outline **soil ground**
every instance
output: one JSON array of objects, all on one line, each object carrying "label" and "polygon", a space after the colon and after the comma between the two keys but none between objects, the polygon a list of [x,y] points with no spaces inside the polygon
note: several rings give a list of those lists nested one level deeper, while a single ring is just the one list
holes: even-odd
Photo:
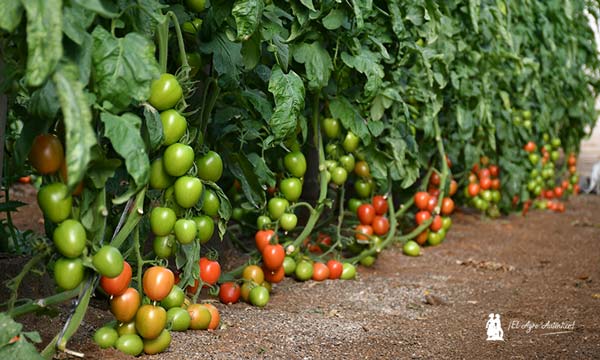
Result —
[{"label": "soil ground", "polygon": [[[517,215],[490,221],[476,214],[458,213],[453,217],[454,225],[441,246],[424,248],[422,256],[415,258],[403,256],[400,248],[385,250],[372,268],[360,267],[357,281],[298,282],[288,279],[275,286],[270,302],[263,310],[241,303],[227,306],[216,302],[221,313],[222,327],[215,331],[191,331],[173,334],[173,342],[165,353],[141,359],[389,359],[410,358],[414,359],[529,358],[583,359],[600,358],[600,210],[600,196],[584,195],[569,200],[565,214],[535,211],[524,217]],[[90,359],[124,359],[129,358],[113,350],[100,350],[90,341],[94,329],[110,319],[106,300],[96,299],[83,324],[69,345],[70,349],[83,352]],[[18,319],[28,328],[40,331],[45,341],[58,332],[64,320],[63,315],[55,317],[26,317]],[[486,341],[486,322],[490,313],[500,314],[505,341]],[[0,272],[2,279],[14,274],[26,259],[19,258],[0,258]],[[16,216],[17,223],[39,227],[37,214],[30,209]],[[44,286],[29,286],[24,293],[39,293],[53,286],[47,280]]]}]

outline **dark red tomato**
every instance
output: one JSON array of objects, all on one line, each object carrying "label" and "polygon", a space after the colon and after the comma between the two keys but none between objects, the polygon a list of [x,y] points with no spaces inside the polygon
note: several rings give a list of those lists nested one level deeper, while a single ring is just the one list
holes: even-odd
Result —
[{"label": "dark red tomato", "polygon": [[373,235],[373,228],[369,225],[360,224],[355,227],[355,238],[358,240],[364,241],[368,241],[369,240],[369,236]]},{"label": "dark red tomato", "polygon": [[29,160],[32,166],[41,174],[49,174],[57,172],[64,161],[64,149],[59,139],[55,135],[49,134],[40,134],[34,140],[29,155]]},{"label": "dark red tomato", "polygon": [[476,183],[470,183],[468,187],[468,192],[469,196],[473,197],[477,196],[480,190],[480,185]]},{"label": "dark red tomato", "polygon": [[370,176],[370,170],[369,166],[367,162],[363,160],[356,162],[355,165],[354,172],[355,172],[357,176],[361,177],[366,178]]},{"label": "dark red tomato", "polygon": [[340,261],[332,259],[331,259],[326,264],[329,269],[329,279],[339,279],[342,273],[343,269],[343,265]]},{"label": "dark red tomato", "polygon": [[431,196],[428,202],[428,205],[426,210],[430,212],[433,212],[438,202],[438,197],[437,195],[435,196]]},{"label": "dark red tomato", "polygon": [[263,258],[263,263],[265,268],[271,271],[275,271],[282,266],[285,256],[285,251],[282,245],[278,244],[270,244],[264,247],[261,253]]},{"label": "dark red tomato", "polygon": [[138,291],[134,288],[128,288],[124,293],[118,296],[113,297],[110,301],[110,309],[115,318],[118,322],[127,323],[134,319],[137,311],[141,304],[141,297]]},{"label": "dark red tomato", "polygon": [[219,294],[219,298],[222,303],[228,304],[232,304],[238,302],[241,295],[241,289],[240,285],[234,282],[226,282],[220,285]]},{"label": "dark red tomato", "polygon": [[124,264],[122,272],[117,276],[113,278],[110,278],[103,276],[100,277],[100,285],[103,290],[109,295],[113,296],[117,296],[123,294],[129,287],[130,282],[132,277],[132,270],[130,265],[124,260]]},{"label": "dark red tomato", "polygon": [[372,222],[376,214],[375,212],[375,208],[370,204],[362,204],[358,207],[357,212],[357,214],[360,222],[364,225],[370,225]]},{"label": "dark red tomato", "polygon": [[491,180],[491,189],[495,190],[499,190],[501,185],[500,180],[497,178]]},{"label": "dark red tomato", "polygon": [[553,199],[555,194],[553,190],[551,188],[550,190],[546,190],[544,193],[544,197],[548,199]]},{"label": "dark red tomato", "polygon": [[321,245],[327,246],[331,246],[332,245],[331,236],[325,233],[319,233],[317,236],[317,243]]},{"label": "dark red tomato", "polygon": [[383,215],[387,213],[388,209],[388,205],[387,201],[385,197],[380,195],[376,195],[373,197],[372,204],[373,206],[377,215]]},{"label": "dark red tomato", "polygon": [[450,169],[452,166],[452,161],[448,156],[448,155],[445,156],[447,165]]},{"label": "dark red tomato", "polygon": [[418,225],[420,225],[431,218],[431,213],[427,211],[418,211],[415,216],[415,220]]},{"label": "dark red tomato", "polygon": [[443,224],[443,220],[441,216],[436,214],[431,223],[430,228],[431,231],[436,232],[440,230],[442,228]]},{"label": "dark red tomato", "polygon": [[18,179],[18,182],[23,184],[27,184],[31,183],[31,176],[27,175],[29,176],[23,176]]},{"label": "dark red tomato", "polygon": [[204,283],[211,285],[216,284],[221,274],[221,269],[220,265],[217,261],[213,261],[203,256],[199,261],[200,271],[200,277]]},{"label": "dark red tomato", "polygon": [[536,150],[536,145],[533,141],[529,141],[524,147],[524,150],[529,153],[531,153]]},{"label": "dark red tomato", "polygon": [[430,198],[431,197],[429,193],[422,191],[421,192],[417,192],[414,197],[414,202],[416,206],[419,210],[425,210],[427,209]]},{"label": "dark red tomato", "polygon": [[265,280],[266,281],[272,284],[281,282],[284,279],[285,275],[285,271],[283,267],[284,266],[282,266],[275,270],[270,270],[263,267],[264,274]]},{"label": "dark red tomato", "polygon": [[428,191],[429,195],[434,197],[438,197],[440,193],[440,189],[438,188],[429,188]]},{"label": "dark red tomato", "polygon": [[471,171],[475,174],[477,174],[478,173],[480,168],[479,169],[479,164],[474,164],[472,167]]},{"label": "dark red tomato", "polygon": [[390,224],[388,219],[386,217],[382,216],[376,216],[373,220],[372,224],[371,225],[373,229],[373,233],[380,236],[383,235],[387,234],[390,228]]},{"label": "dark red tomato", "polygon": [[174,273],[166,267],[158,266],[154,266],[149,268],[144,272],[142,281],[144,293],[153,301],[160,301],[166,297],[170,292],[175,282]]},{"label": "dark red tomato", "polygon": [[328,266],[325,264],[321,262],[317,262],[313,263],[313,270],[312,279],[315,281],[322,281],[328,279],[330,275],[330,271]]},{"label": "dark red tomato", "polygon": [[440,174],[434,171],[431,176],[429,181],[430,185],[432,185],[436,187],[440,185],[441,179]]},{"label": "dark red tomato", "polygon": [[445,198],[444,198],[442,202],[441,213],[444,215],[449,215],[453,213],[455,205],[453,200],[451,198],[447,197]]},{"label": "dark red tomato", "polygon": [[458,190],[458,186],[457,182],[453,179],[452,179],[449,186],[449,196],[453,196],[457,191]]},{"label": "dark red tomato", "polygon": [[420,245],[422,245],[426,243],[428,239],[429,229],[426,229],[420,233],[415,239],[416,242]]},{"label": "dark red tomato", "polygon": [[256,232],[255,237],[255,243],[258,250],[260,253],[269,243],[270,245],[271,240],[275,234],[274,230],[268,229],[266,230],[260,230]]},{"label": "dark red tomato", "polygon": [[499,175],[499,167],[496,165],[490,165],[488,169],[491,177],[498,177]]}]

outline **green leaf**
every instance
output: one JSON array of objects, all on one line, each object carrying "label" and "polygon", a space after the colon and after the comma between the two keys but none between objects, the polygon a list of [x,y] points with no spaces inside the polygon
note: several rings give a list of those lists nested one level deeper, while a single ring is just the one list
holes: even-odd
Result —
[{"label": "green leaf", "polygon": [[354,12],[356,23],[358,29],[362,29],[364,26],[364,16],[365,12],[369,12],[372,7],[372,0],[352,0],[352,5]]},{"label": "green leaf", "polygon": [[262,16],[263,6],[264,8],[263,0],[236,0],[233,6],[232,13],[236,23],[237,29],[237,34],[238,38],[244,41],[248,40],[258,27]]},{"label": "green leaf", "polygon": [[479,31],[479,15],[481,4],[481,0],[469,0],[469,12],[471,20],[472,25],[475,32],[476,33],[480,32]]},{"label": "green leaf", "polygon": [[22,0],[27,16],[27,40],[28,50],[26,79],[29,86],[40,86],[54,71],[63,54],[62,37],[62,0]]},{"label": "green leaf", "polygon": [[392,29],[397,38],[402,38],[407,35],[404,34],[405,28],[403,23],[402,14],[398,2],[400,0],[388,0],[388,7],[390,14],[392,25]]},{"label": "green leaf", "polygon": [[211,188],[217,197],[219,198],[220,204],[218,211],[219,217],[218,225],[219,237],[222,240],[227,230],[227,223],[231,217],[232,211],[232,207],[228,198],[220,187],[216,184],[212,182],[205,182],[205,186],[206,185]]},{"label": "green leaf", "polygon": [[261,50],[261,39],[260,34],[256,33],[247,40],[242,43],[241,54],[245,71],[246,70],[251,70],[255,68],[260,62]]},{"label": "green leaf", "polygon": [[379,62],[379,58],[377,54],[363,47],[358,54],[353,56],[345,52],[340,56],[345,64],[363,74],[368,78],[364,86],[365,95],[370,98],[376,94],[381,86],[385,74],[383,68],[383,67]]},{"label": "green leaf", "polygon": [[148,106],[144,106],[143,115],[144,113],[144,125],[145,135],[147,135],[150,150],[156,150],[161,146],[163,139],[164,134],[161,120],[160,115],[153,107]]},{"label": "green leaf", "polygon": [[10,200],[12,201],[6,201],[0,202],[0,212],[15,212],[20,207],[27,205],[28,204],[18,201]]},{"label": "green leaf", "polygon": [[235,86],[239,85],[239,79],[240,69],[243,64],[241,53],[241,44],[230,41],[225,33],[226,32],[219,32],[209,43],[203,43],[199,46],[201,51],[206,54],[213,54],[213,64],[215,69],[225,83],[226,86]]},{"label": "green leaf", "polygon": [[275,108],[269,122],[271,132],[276,140],[284,139],[295,131],[299,117],[304,109],[304,102],[305,90],[304,85],[300,77],[293,71],[286,74],[276,65],[272,72],[271,78],[269,82],[268,90],[273,94],[275,103]]},{"label": "green leaf", "polygon": [[125,159],[126,169],[133,179],[138,188],[146,185],[149,179],[150,165],[149,159],[145,149],[145,146],[140,134],[141,120],[138,116],[132,113],[126,113],[120,116],[114,115],[107,112],[102,112],[99,117],[105,126],[104,134],[111,142],[116,152]]},{"label": "green leaf", "polygon": [[119,7],[123,9],[124,13],[120,20],[123,20],[126,24],[131,26],[134,31],[142,34],[149,38],[154,36],[157,25],[165,22],[166,20],[162,12],[162,9],[166,8],[166,5],[161,4],[159,0],[137,0],[134,2],[127,0],[119,0]]},{"label": "green leaf", "polygon": [[335,30],[342,26],[346,17],[345,11],[338,9],[332,9],[322,20],[323,25],[326,29],[331,30]]},{"label": "green leaf", "polygon": [[256,89],[246,90],[242,92],[242,96],[250,102],[253,106],[256,111],[261,114],[262,118],[266,121],[270,119],[272,115],[272,106],[266,97],[261,91]]},{"label": "green leaf", "polygon": [[118,10],[113,2],[105,0],[71,0],[71,2],[94,12],[103,17],[111,19],[119,16]]},{"label": "green leaf", "polygon": [[22,328],[21,324],[16,322],[9,316],[5,312],[0,312],[0,344],[8,344],[11,339],[15,336],[20,334]]},{"label": "green leaf", "polygon": [[114,176],[116,171],[122,164],[121,160],[117,159],[99,159],[93,161],[90,166],[88,170],[87,175],[92,182],[95,188],[100,189],[105,187],[107,181]]},{"label": "green leaf", "polygon": [[97,142],[94,130],[92,127],[92,117],[90,107],[84,92],[84,84],[76,80],[78,76],[78,70],[76,65],[68,65],[60,68],[56,71],[53,77],[53,81],[57,92],[62,112],[65,127],[66,149],[66,160],[68,175],[68,185],[71,190],[80,182],[84,175],[88,164],[90,160],[90,148]]},{"label": "green leaf", "polygon": [[153,43],[142,35],[135,33],[129,33],[123,38],[116,38],[99,25],[93,30],[94,47],[92,57],[96,84],[95,88],[101,100],[109,101],[118,108],[123,109],[130,105],[133,100],[144,101],[149,97],[151,82],[160,76],[159,66],[155,58],[155,48]]},{"label": "green leaf", "polygon": [[5,359],[39,360],[43,360],[43,358],[37,351],[34,345],[28,342],[21,340],[14,343],[0,348],[0,358]]},{"label": "green leaf", "polygon": [[261,186],[256,175],[255,176],[254,168],[251,162],[245,157],[243,153],[233,153],[229,155],[229,160],[227,162],[234,177],[240,181],[244,193],[246,197],[255,208],[260,208],[265,202],[265,191]]},{"label": "green leaf", "polygon": [[303,43],[293,49],[293,57],[296,61],[305,65],[306,71],[306,75],[308,79],[308,86],[311,91],[319,90],[327,86],[333,67],[332,61],[328,52],[323,47],[320,42],[316,41],[310,44]]},{"label": "green leaf", "polygon": [[20,0],[4,0],[2,6],[2,10],[0,10],[0,29],[4,29],[8,32],[13,32],[20,23],[22,18],[23,11],[23,7]]},{"label": "green leaf", "polygon": [[331,100],[329,108],[332,116],[340,120],[345,128],[350,130],[362,139],[362,141],[367,145],[371,142],[371,137],[364,118],[363,118],[358,110],[351,104],[347,98],[343,97],[338,97]]},{"label": "green leaf", "polygon": [[56,92],[56,87],[52,81],[46,81],[44,85],[33,92],[31,98],[29,109],[31,115],[38,118],[45,118],[54,119],[56,116],[60,108],[60,104],[58,100],[58,96]]},{"label": "green leaf", "polygon": [[80,6],[75,5],[73,6],[66,6],[63,11],[63,33],[78,45],[82,45],[85,40],[89,40],[87,29],[93,22],[95,15],[94,13]]},{"label": "green leaf", "polygon": [[300,0],[300,3],[310,10],[312,11],[316,11],[316,10],[313,4],[312,0]]}]

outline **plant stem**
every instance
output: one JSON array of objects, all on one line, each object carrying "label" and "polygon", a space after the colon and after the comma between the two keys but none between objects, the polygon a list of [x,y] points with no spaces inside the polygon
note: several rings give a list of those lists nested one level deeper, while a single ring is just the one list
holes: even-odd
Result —
[{"label": "plant stem", "polygon": [[52,305],[56,304],[61,303],[78,295],[80,291],[79,287],[72,290],[62,292],[43,299],[39,299],[35,301],[30,301],[11,310],[6,311],[10,317],[16,318],[25,314],[40,310]]},{"label": "plant stem", "polygon": [[164,22],[158,24],[156,30],[158,47],[159,51],[159,66],[162,74],[167,72],[168,50],[168,40],[169,24],[169,20],[166,16]]},{"label": "plant stem", "polygon": [[17,299],[18,295],[18,290],[24,277],[28,274],[33,267],[42,260],[49,254],[50,250],[48,247],[45,251],[36,255],[27,262],[19,274],[11,280],[9,287],[11,290],[11,295],[8,301],[7,311],[10,313],[14,310],[14,305]]},{"label": "plant stem", "polygon": [[[124,226],[114,235],[110,245],[119,248],[122,244],[128,237],[138,224],[142,217],[144,213],[143,209],[143,205],[145,196],[146,188],[143,188],[136,196],[133,208],[129,210],[129,214],[126,222]],[[126,205],[125,212],[128,208]]]}]

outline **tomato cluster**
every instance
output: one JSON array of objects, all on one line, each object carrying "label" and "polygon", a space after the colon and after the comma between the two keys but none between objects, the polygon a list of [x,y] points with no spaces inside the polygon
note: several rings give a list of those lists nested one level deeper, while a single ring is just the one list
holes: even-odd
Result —
[{"label": "tomato cluster", "polygon": [[495,164],[491,164],[489,158],[482,157],[479,164],[473,166],[469,175],[469,183],[464,191],[466,196],[474,207],[479,210],[486,213],[489,217],[496,217],[500,216],[500,211],[498,205],[501,200],[501,193],[500,168]]}]

